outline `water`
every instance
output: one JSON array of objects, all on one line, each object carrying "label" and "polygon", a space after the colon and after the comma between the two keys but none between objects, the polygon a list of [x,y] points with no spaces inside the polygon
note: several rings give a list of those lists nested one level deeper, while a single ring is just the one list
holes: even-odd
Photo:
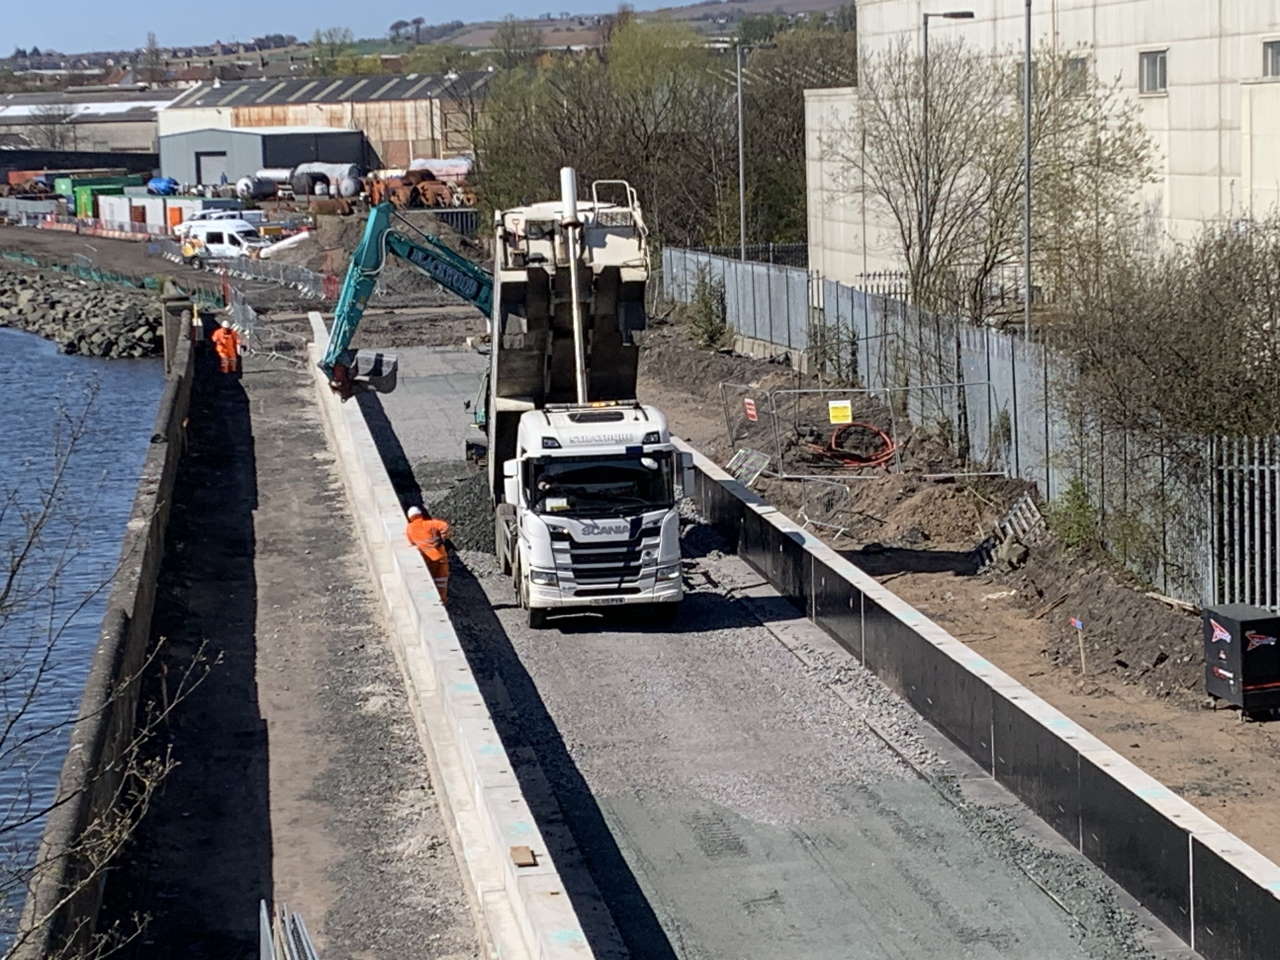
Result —
[{"label": "water", "polygon": [[[4,592],[13,545],[23,541],[28,522],[50,490],[60,459],[66,463],[47,522],[6,600],[0,599],[0,826],[5,842],[0,847],[0,905],[22,895],[13,888],[11,871],[34,850],[43,822],[36,814],[53,796],[65,752],[68,731],[60,725],[76,715],[121,545],[164,381],[160,360],[105,360],[61,355],[53,345],[28,334],[0,328],[0,353],[6,373],[6,395],[0,403],[0,505],[9,504],[0,514],[0,595]],[[29,709],[22,711],[11,733],[4,734],[28,690],[35,690]],[[82,423],[70,456],[65,455],[79,419]],[[35,738],[19,747],[19,736]]]}]

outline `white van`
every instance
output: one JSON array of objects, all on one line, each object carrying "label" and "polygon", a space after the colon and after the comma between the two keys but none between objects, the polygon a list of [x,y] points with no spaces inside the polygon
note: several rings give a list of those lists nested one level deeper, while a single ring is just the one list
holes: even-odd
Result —
[{"label": "white van", "polygon": [[172,232],[177,238],[184,238],[195,225],[214,221],[241,220],[256,225],[264,223],[266,218],[264,212],[260,210],[247,210],[214,208],[200,210],[192,214],[174,227]]},{"label": "white van", "polygon": [[267,244],[253,224],[241,219],[221,219],[202,222],[193,222],[183,239],[181,251],[183,259],[188,265],[200,268],[208,261],[231,259],[254,255]]}]

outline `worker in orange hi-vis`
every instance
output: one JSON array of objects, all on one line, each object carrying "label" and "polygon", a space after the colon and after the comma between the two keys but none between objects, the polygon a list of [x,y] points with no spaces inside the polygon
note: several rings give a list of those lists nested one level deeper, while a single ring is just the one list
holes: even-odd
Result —
[{"label": "worker in orange hi-vis", "polygon": [[237,372],[240,343],[239,337],[229,321],[224,319],[221,323],[220,328],[213,333],[212,340],[219,362],[220,371],[225,374]]},{"label": "worker in orange hi-vis", "polygon": [[408,522],[406,533],[409,542],[418,549],[425,559],[429,570],[439,594],[442,603],[447,603],[449,572],[449,562],[446,547],[446,539],[449,533],[449,526],[446,521],[432,517],[417,506],[408,508],[407,514]]}]

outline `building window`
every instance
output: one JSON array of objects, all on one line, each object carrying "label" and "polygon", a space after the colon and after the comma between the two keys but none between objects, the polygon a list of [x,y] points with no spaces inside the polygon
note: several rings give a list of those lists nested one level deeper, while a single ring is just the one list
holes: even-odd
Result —
[{"label": "building window", "polygon": [[1084,57],[1070,57],[1065,61],[1063,73],[1063,92],[1068,96],[1074,97],[1086,95],[1088,88],[1088,60]]},{"label": "building window", "polygon": [[1167,91],[1167,50],[1144,52],[1140,54],[1140,93],[1163,93]]},{"label": "building window", "polygon": [[1263,77],[1280,77],[1280,40],[1264,42],[1263,47],[1264,58]]}]

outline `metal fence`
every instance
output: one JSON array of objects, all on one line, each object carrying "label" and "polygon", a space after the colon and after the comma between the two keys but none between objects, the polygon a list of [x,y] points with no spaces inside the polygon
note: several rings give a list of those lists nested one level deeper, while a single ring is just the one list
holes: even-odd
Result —
[{"label": "metal fence", "polygon": [[737,244],[705,246],[689,248],[690,252],[698,252],[733,259],[804,268],[808,266],[808,243],[748,243],[743,247]]},{"label": "metal fence", "polygon": [[[918,426],[941,426],[978,471],[997,470],[1034,483],[1046,502],[1072,492],[1085,496],[1096,514],[1099,536],[1108,549],[1139,576],[1165,594],[1197,604],[1239,602],[1280,609],[1280,438],[1228,439],[1189,438],[1175,446],[1162,439],[1115,428],[1099,420],[1078,397],[1071,368],[1047,342],[922,311],[897,298],[824,279],[798,268],[737,261],[704,252],[665,248],[662,257],[661,295],[676,302],[691,302],[701,281],[723,285],[726,321],[735,333],[803,356],[810,368],[885,400],[895,396],[908,401],[902,415]],[[769,428],[772,399],[753,396],[759,420],[748,430],[725,399],[726,422],[734,442],[769,452],[781,473],[789,468]],[[893,289],[894,274],[866,278],[882,289]]]},{"label": "metal fence", "polygon": [[[329,301],[337,298],[339,279],[335,275],[319,273],[300,266],[244,257],[240,258],[208,262],[207,267],[214,275],[266,282],[295,289],[304,296],[318,300]],[[172,238],[164,237],[149,242],[147,251],[149,255],[158,256],[175,263],[183,262],[181,244]]]}]

